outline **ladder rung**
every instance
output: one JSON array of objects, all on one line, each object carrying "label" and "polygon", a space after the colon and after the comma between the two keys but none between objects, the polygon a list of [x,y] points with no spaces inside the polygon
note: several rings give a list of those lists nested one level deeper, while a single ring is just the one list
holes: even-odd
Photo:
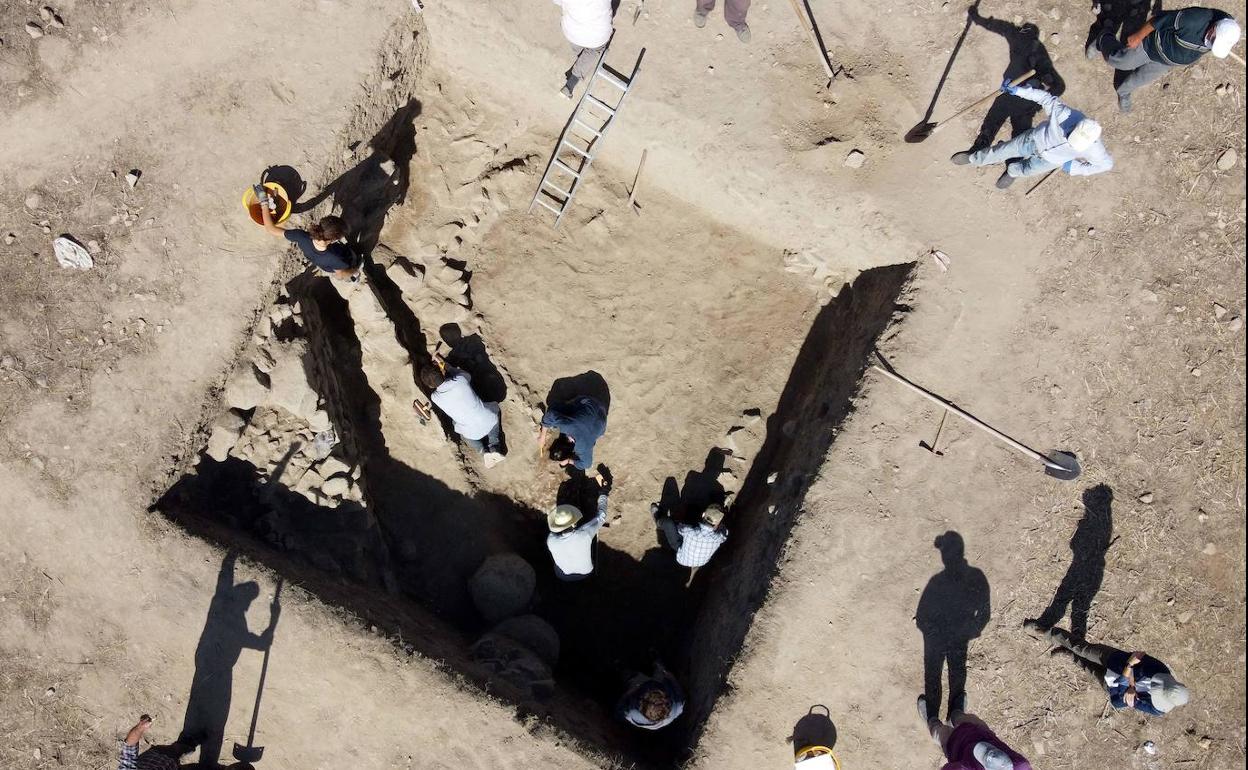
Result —
[{"label": "ladder rung", "polygon": [[562,207],[557,207],[550,203],[540,194],[535,198],[535,202],[543,206],[558,215],[561,215],[563,210]]},{"label": "ladder rung", "polygon": [[627,91],[630,84],[624,81],[612,74],[608,71],[600,67],[596,72],[596,74],[621,90]]},{"label": "ladder rung", "polygon": [[605,110],[613,116],[615,113],[615,109],[611,107],[601,100],[591,94],[586,94],[584,98],[589,102],[598,106]]},{"label": "ladder rung", "polygon": [[553,189],[561,194],[566,198],[570,199],[572,196],[571,192],[563,189],[547,179],[543,179],[542,185]]},{"label": "ladder rung", "polygon": [[580,178],[580,173],[576,171],[559,159],[555,158],[552,164],[559,167],[576,178]]},{"label": "ladder rung", "polygon": [[561,145],[565,145],[573,150],[573,151],[586,158],[591,157],[587,151],[581,149],[567,140],[566,138],[561,141]]},{"label": "ladder rung", "polygon": [[573,121],[574,123],[581,126],[596,136],[601,136],[601,131],[598,130],[585,123],[578,118],[573,117]]}]

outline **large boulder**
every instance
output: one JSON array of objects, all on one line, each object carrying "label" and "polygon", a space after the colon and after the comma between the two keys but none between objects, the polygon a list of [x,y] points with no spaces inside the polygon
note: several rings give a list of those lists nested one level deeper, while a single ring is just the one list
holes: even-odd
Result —
[{"label": "large boulder", "polygon": [[552,667],[557,663],[560,650],[560,640],[557,632],[548,622],[536,615],[529,614],[506,619],[493,628],[491,633],[505,636],[535,653],[548,665]]},{"label": "large boulder", "polygon": [[275,362],[269,374],[270,384],[268,405],[279,407],[293,415],[306,420],[312,418],[318,410],[319,397],[310,385],[304,363],[306,352],[306,345],[300,342],[283,344],[271,350]]},{"label": "large boulder", "polygon": [[498,623],[504,619],[521,613],[529,607],[536,585],[536,574],[531,565],[516,553],[503,553],[488,557],[469,580],[469,588],[474,604],[482,616],[491,624]]},{"label": "large boulder", "polygon": [[210,457],[219,462],[223,462],[238,442],[246,425],[246,420],[237,412],[233,410],[228,410],[217,418],[212,425],[209,438],[205,452]]},{"label": "large boulder", "polygon": [[505,636],[491,632],[484,635],[470,649],[472,659],[482,666],[491,676],[496,677],[519,689],[526,697],[538,700],[545,700],[552,696],[555,690],[552,669],[532,651]]},{"label": "large boulder", "polygon": [[243,362],[236,369],[227,382],[224,394],[224,400],[231,407],[242,410],[252,409],[266,401],[269,396],[269,388],[265,377],[249,362]]}]

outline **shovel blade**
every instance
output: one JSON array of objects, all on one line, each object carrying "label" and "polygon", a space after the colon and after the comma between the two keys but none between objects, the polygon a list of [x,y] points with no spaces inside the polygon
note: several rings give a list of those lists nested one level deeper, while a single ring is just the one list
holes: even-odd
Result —
[{"label": "shovel blade", "polygon": [[1046,457],[1045,470],[1046,475],[1062,480],[1075,480],[1081,473],[1081,468],[1074,454],[1060,450],[1055,450]]},{"label": "shovel blade", "polygon": [[938,125],[938,123],[924,121],[917,124],[905,134],[904,139],[905,143],[920,143],[929,137],[935,130]]},{"label": "shovel blade", "polygon": [[232,753],[234,759],[240,762],[244,762],[250,764],[260,761],[263,755],[264,747],[260,746],[242,745],[234,743]]}]

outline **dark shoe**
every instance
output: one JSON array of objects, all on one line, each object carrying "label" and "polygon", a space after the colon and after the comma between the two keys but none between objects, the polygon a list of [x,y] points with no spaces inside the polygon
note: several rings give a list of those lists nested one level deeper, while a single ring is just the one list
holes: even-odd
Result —
[{"label": "dark shoe", "polygon": [[1041,636],[1048,636],[1049,627],[1042,625],[1038,620],[1029,618],[1023,621],[1022,626],[1025,630]]},{"label": "dark shoe", "polygon": [[696,28],[700,29],[705,27],[707,23],[707,13],[704,13],[696,9],[693,16],[693,22]]},{"label": "dark shoe", "polygon": [[961,151],[952,155],[950,159],[953,164],[961,166],[970,164],[971,151]]},{"label": "dark shoe", "polygon": [[954,715],[966,712],[968,702],[967,695],[964,691],[955,694],[950,698],[949,709],[949,714],[951,722]]},{"label": "dark shoe", "polygon": [[1118,96],[1118,104],[1121,112],[1125,114],[1131,112],[1132,108],[1132,100],[1131,95],[1127,94]]},{"label": "dark shoe", "polygon": [[1008,171],[1004,171],[996,182],[997,189],[1004,190],[1009,188],[1014,182],[1015,178],[1009,175]]},{"label": "dark shoe", "polygon": [[650,512],[652,516],[656,523],[659,521],[662,516],[662,512],[659,503],[652,503],[650,506]]}]

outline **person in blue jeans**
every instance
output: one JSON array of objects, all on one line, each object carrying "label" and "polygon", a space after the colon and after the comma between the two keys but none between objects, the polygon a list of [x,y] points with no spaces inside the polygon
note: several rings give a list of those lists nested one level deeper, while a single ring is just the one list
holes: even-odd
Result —
[{"label": "person in blue jeans", "polygon": [[1045,626],[1034,620],[1026,620],[1023,627],[1058,646],[1059,650],[1069,653],[1080,667],[1094,677],[1106,689],[1111,705],[1116,709],[1133,709],[1149,715],[1161,716],[1188,702],[1190,696],[1187,687],[1175,679],[1170,670],[1164,663],[1142,652],[1128,652],[1106,645],[1090,643],[1075,637],[1062,628]]},{"label": "person in blue jeans", "polygon": [[593,467],[593,453],[596,442],[605,432],[607,424],[607,410],[604,404],[590,396],[578,396],[566,402],[552,405],[543,414],[538,440],[540,454],[551,430],[559,432],[549,447],[549,457],[563,466],[571,466],[594,478],[598,477],[596,473],[590,472]]},{"label": "person in blue jeans", "polygon": [[1113,160],[1100,139],[1101,127],[1097,121],[1066,105],[1055,96],[1039,88],[1024,85],[1015,87],[1008,79],[1000,86],[1003,92],[1037,103],[1049,115],[1046,121],[1008,140],[977,151],[956,152],[950,159],[956,165],[982,166],[1005,162],[1007,167],[996,182],[997,189],[1007,189],[1017,178],[1032,176],[1060,168],[1072,176],[1090,176],[1110,170],[1113,166]]}]

